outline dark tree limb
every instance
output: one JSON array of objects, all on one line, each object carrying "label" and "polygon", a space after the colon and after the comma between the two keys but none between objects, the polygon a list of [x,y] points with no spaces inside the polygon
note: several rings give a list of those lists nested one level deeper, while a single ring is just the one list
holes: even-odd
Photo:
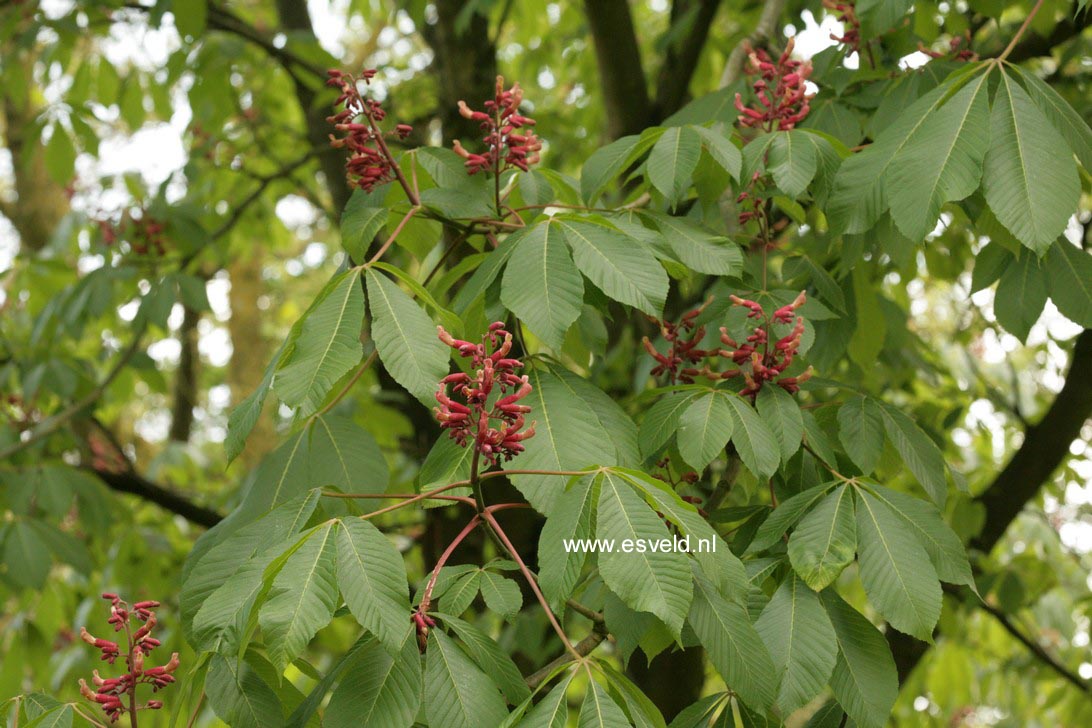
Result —
[{"label": "dark tree limb", "polygon": [[[1078,437],[1083,424],[1092,414],[1092,330],[1086,329],[1077,338],[1065,384],[1039,422],[1026,428],[1024,442],[978,500],[985,507],[986,519],[982,531],[972,542],[972,547],[984,552],[990,552],[1000,540],[1008,528],[1068,455],[1070,443]],[[928,649],[928,644],[890,629],[886,634],[895,659],[900,681],[904,682]]]},{"label": "dark tree limb", "polygon": [[602,95],[607,114],[608,135],[613,139],[640,132],[649,125],[651,107],[639,47],[628,0],[584,0],[585,13],[595,47]]},{"label": "dark tree limb", "polygon": [[667,51],[657,78],[655,101],[653,105],[652,117],[658,122],[666,118],[682,107],[687,100],[689,85],[708,38],[710,28],[722,0],[675,0],[672,6],[670,33],[679,29],[681,23],[688,23],[684,33],[674,38]]},{"label": "dark tree limb", "polygon": [[89,468],[88,472],[96,476],[110,489],[117,492],[135,495],[157,505],[198,525],[208,528],[215,526],[224,518],[216,511],[194,503],[186,498],[145,478],[131,469],[117,472]]},{"label": "dark tree limb", "polygon": [[199,362],[198,337],[199,312],[187,306],[184,309],[184,317],[178,335],[181,347],[179,361],[175,374],[171,420],[169,439],[176,442],[189,442],[194,418],[194,409],[197,404],[197,383]]}]

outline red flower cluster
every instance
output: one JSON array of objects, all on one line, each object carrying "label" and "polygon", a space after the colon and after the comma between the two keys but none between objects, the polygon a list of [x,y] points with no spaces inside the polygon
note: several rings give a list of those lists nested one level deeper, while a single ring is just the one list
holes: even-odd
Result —
[{"label": "red flower cluster", "polygon": [[[379,101],[364,98],[357,88],[357,80],[352,75],[336,69],[331,69],[326,72],[329,77],[327,85],[338,88],[341,92],[334,105],[344,105],[343,110],[327,118],[337,131],[346,134],[342,138],[330,134],[331,146],[335,148],[348,148],[351,153],[346,163],[346,177],[349,184],[369,192],[376,187],[394,179],[394,167],[383,136],[395,136],[404,140],[412,130],[411,126],[399,123],[393,132],[381,133],[377,124],[384,120],[386,114]],[[368,85],[377,73],[374,69],[365,69],[360,76]],[[356,121],[363,116],[364,122]]]},{"label": "red flower cluster", "polygon": [[119,240],[126,240],[132,253],[139,255],[162,255],[166,252],[165,222],[149,214],[147,210],[141,209],[139,217],[127,211],[122,216],[119,222],[115,223],[109,219],[101,219],[97,221],[103,244],[109,247],[116,245]]},{"label": "red flower cluster", "polygon": [[535,119],[519,114],[519,107],[523,99],[523,92],[518,83],[505,91],[503,76],[497,76],[494,99],[483,103],[487,111],[474,111],[463,101],[458,102],[460,113],[464,118],[481,122],[481,129],[487,133],[483,139],[487,151],[482,154],[469,153],[458,140],[453,142],[454,151],[466,160],[465,165],[470,175],[483,171],[491,171],[496,175],[513,166],[525,172],[540,159],[541,142],[534,132]]},{"label": "red flower cluster", "polygon": [[683,365],[695,365],[710,356],[710,352],[697,348],[705,334],[705,327],[696,325],[695,320],[710,303],[711,299],[700,307],[684,314],[678,323],[653,320],[660,326],[662,335],[668,343],[668,351],[664,354],[659,353],[647,337],[643,337],[642,342],[647,352],[657,361],[657,365],[650,371],[653,376],[668,374],[670,383],[674,384],[677,382],[692,383],[701,372],[697,367]]},{"label": "red flower cluster", "polygon": [[[151,700],[139,705],[135,702],[137,685],[151,685],[153,693],[176,681],[172,674],[179,666],[178,653],[173,653],[166,665],[145,668],[145,656],[162,643],[150,635],[157,623],[153,609],[161,605],[156,601],[140,601],[130,606],[113,593],[103,593],[102,597],[111,602],[111,615],[108,621],[116,632],[125,631],[127,645],[126,662],[127,672],[116,678],[102,678],[97,670],[93,671],[93,682],[98,690],[92,690],[82,678],[79,682],[81,693],[87,699],[100,705],[111,722],[116,722],[123,712],[145,709],[157,710],[164,706],[160,700]],[[101,659],[113,665],[121,653],[118,642],[93,637],[85,628],[81,628],[81,639],[101,651]],[[134,632],[130,625],[134,616],[141,624]],[[128,706],[122,699],[127,698]]]},{"label": "red flower cluster", "polygon": [[822,4],[826,8],[834,12],[837,20],[843,24],[843,35],[839,36],[834,33],[829,34],[831,39],[844,44],[854,52],[860,52],[860,31],[861,23],[855,12],[855,2],[841,2],[837,0],[823,0]]},{"label": "red flower cluster", "polygon": [[811,61],[799,61],[791,59],[795,39],[790,38],[783,53],[775,64],[766,51],[761,49],[750,51],[746,73],[761,76],[752,84],[759,106],[749,107],[744,105],[740,94],[736,94],[735,105],[740,114],[739,121],[742,127],[761,128],[767,131],[792,129],[809,114],[811,95],[807,93],[805,83],[812,70]]},{"label": "red flower cluster", "polygon": [[[944,53],[931,50],[923,44],[919,42],[918,47],[919,51],[935,59],[948,58],[959,61],[974,61],[978,59],[978,54],[970,48],[971,42],[971,37],[969,29],[963,36],[955,36],[950,39],[948,53]],[[965,42],[967,47],[963,47]]]},{"label": "red flower cluster", "polygon": [[[729,358],[740,368],[721,372],[718,378],[725,379],[743,375],[746,385],[740,394],[750,396],[753,400],[766,382],[774,382],[790,393],[798,392],[800,384],[813,376],[810,368],[797,377],[782,377],[783,373],[790,365],[798,352],[804,328],[803,317],[796,316],[794,321],[794,312],[805,303],[806,295],[802,291],[792,303],[777,309],[772,316],[767,316],[762,306],[754,301],[731,296],[734,305],[748,308],[748,318],[761,319],[762,323],[756,326],[743,344],[738,343],[728,335],[726,328],[721,328],[721,341],[729,348],[719,350],[720,357]],[[773,323],[786,324],[795,323],[790,333],[776,341],[771,348],[770,328]],[[742,368],[749,364],[749,369]]]},{"label": "red flower cluster", "polygon": [[740,212],[738,220],[741,226],[752,220],[765,221],[766,215],[765,203],[767,198],[758,193],[758,187],[764,186],[760,171],[756,170],[753,174],[747,189],[741,192],[737,197],[737,204],[749,208]]},{"label": "red flower cluster", "polygon": [[[449,375],[441,380],[436,396],[440,406],[434,410],[441,427],[463,448],[472,440],[476,449],[490,465],[496,465],[498,458],[509,460],[524,449],[522,442],[535,434],[534,423],[525,429],[525,415],[530,412],[530,407],[517,403],[533,390],[526,377],[515,374],[515,370],[523,366],[520,360],[508,357],[512,344],[512,337],[501,322],[494,322],[478,344],[453,338],[442,326],[438,327],[439,338],[463,357],[472,359],[473,376],[462,372]],[[447,393],[450,384],[453,394],[464,401],[456,401]],[[499,395],[490,406],[489,402],[495,389]],[[491,420],[500,421],[495,428]]]}]

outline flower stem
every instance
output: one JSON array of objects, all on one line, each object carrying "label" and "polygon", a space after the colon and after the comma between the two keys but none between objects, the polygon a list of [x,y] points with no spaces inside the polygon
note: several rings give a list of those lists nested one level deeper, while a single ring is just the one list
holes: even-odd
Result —
[{"label": "flower stem", "polygon": [[457,547],[481,521],[480,516],[476,514],[446,548],[435,565],[422,597],[419,607],[419,612],[424,613],[428,611],[433,591],[440,571]]},{"label": "flower stem", "polygon": [[1031,10],[1018,30],[1000,56],[995,61],[999,64],[1007,58],[1013,50],[1020,39],[1026,31],[1035,16],[1043,4],[1044,0],[1038,0]]}]

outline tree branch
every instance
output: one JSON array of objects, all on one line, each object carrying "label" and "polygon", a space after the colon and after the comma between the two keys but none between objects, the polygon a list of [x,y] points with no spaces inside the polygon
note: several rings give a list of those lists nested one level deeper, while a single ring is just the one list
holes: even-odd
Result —
[{"label": "tree branch", "polygon": [[1086,11],[1079,19],[1068,17],[1063,21],[1054,25],[1049,34],[1045,37],[1032,32],[1019,41],[1008,54],[1007,59],[1010,63],[1017,63],[1034,58],[1051,55],[1051,51],[1056,47],[1069,40],[1080,35],[1089,25],[1089,15]]},{"label": "tree branch", "polygon": [[135,495],[158,505],[171,512],[181,516],[195,524],[208,528],[215,527],[224,517],[216,511],[196,504],[176,493],[148,480],[131,469],[116,472],[88,468],[88,472],[96,476],[110,489],[117,492]]},{"label": "tree branch", "polygon": [[673,41],[668,49],[657,79],[656,93],[652,116],[657,121],[662,121],[683,106],[687,99],[690,82],[708,38],[709,30],[722,0],[676,0],[672,5],[670,35],[680,29],[682,23],[689,23],[680,37],[673,37]]},{"label": "tree branch", "polygon": [[585,13],[595,46],[601,90],[607,114],[608,134],[613,139],[640,132],[648,125],[651,110],[645,76],[642,67],[640,51],[629,6],[628,0],[584,0]]}]

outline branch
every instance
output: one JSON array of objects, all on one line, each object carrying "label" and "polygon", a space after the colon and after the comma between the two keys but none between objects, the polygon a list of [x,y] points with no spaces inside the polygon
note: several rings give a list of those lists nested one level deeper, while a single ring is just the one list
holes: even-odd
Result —
[{"label": "branch", "polygon": [[1089,13],[1084,13],[1080,20],[1068,17],[1063,21],[1054,25],[1049,35],[1045,37],[1032,33],[1019,41],[1008,53],[1007,60],[1011,63],[1017,63],[1034,58],[1051,55],[1053,49],[1069,40],[1078,36],[1089,26]]},{"label": "branch", "polygon": [[298,67],[324,81],[326,77],[325,70],[312,62],[302,58],[285,48],[278,48],[271,40],[255,28],[236,15],[225,9],[219,8],[209,2],[208,9],[208,23],[209,27],[236,35],[257,45],[272,57],[279,61],[286,71],[293,75],[292,67]]},{"label": "branch", "polygon": [[107,487],[117,492],[135,495],[160,506],[169,511],[185,518],[193,523],[211,529],[224,518],[219,512],[196,504],[176,493],[148,480],[131,469],[118,472],[93,469],[87,471],[99,478]]},{"label": "branch", "polygon": [[675,0],[672,7],[669,34],[674,32],[679,24],[689,21],[689,26],[681,36],[674,39],[667,51],[666,57],[658,75],[653,115],[654,120],[663,120],[682,107],[687,98],[690,82],[695,71],[721,0]]},{"label": "branch", "polygon": [[720,81],[720,88],[726,88],[737,81],[742,71],[746,57],[746,46],[758,44],[767,40],[774,34],[787,0],[766,0],[759,20],[753,32],[745,39],[736,45],[729,57]]},{"label": "branch", "polygon": [[650,105],[645,76],[642,67],[640,51],[629,6],[628,0],[584,0],[585,13],[595,46],[601,89],[607,114],[608,132],[612,139],[641,132],[647,125],[650,118]]}]

